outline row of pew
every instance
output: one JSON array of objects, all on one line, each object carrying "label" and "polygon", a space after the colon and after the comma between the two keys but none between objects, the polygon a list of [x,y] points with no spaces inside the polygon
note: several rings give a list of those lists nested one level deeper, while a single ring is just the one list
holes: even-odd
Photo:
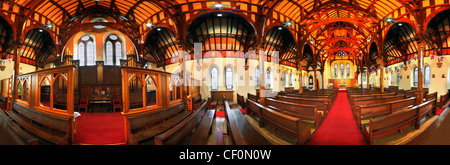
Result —
[{"label": "row of pew", "polygon": [[[253,114],[257,118],[259,127],[263,128],[267,125],[287,135],[293,136],[295,140],[295,144],[300,145],[306,144],[315,130],[317,130],[324,119],[324,115],[328,112],[337,94],[337,90],[333,89],[334,90],[326,90],[314,91],[303,94],[289,93],[282,93],[270,98],[265,98],[265,106],[260,104],[257,95],[248,94],[246,104],[242,96],[238,95],[237,98],[239,104],[247,109],[247,114]],[[248,122],[236,122],[236,118],[243,120],[244,118],[241,113],[236,110],[229,109],[227,102],[226,105],[227,115],[227,119],[231,134],[233,137],[235,144],[251,144],[255,145],[268,143],[260,138],[264,135],[258,135],[256,131],[252,131],[252,127],[246,126]]]},{"label": "row of pew", "polygon": [[[202,100],[200,95],[199,98],[194,98],[194,110],[186,110],[183,101],[167,108],[148,112],[135,116],[125,116],[126,124],[126,131],[128,143],[133,145],[138,144],[174,145],[178,144],[191,145],[197,145],[206,144],[211,133],[212,124],[215,117],[215,110],[208,110],[207,108],[210,101]],[[0,109],[0,132],[2,136],[0,136],[0,144],[35,145],[50,144],[64,145],[73,144],[73,132],[71,132],[72,122],[73,118],[51,115],[14,102],[12,110],[8,111]]]},{"label": "row of pew", "polygon": [[207,109],[212,99],[202,100],[200,95],[193,99],[193,110],[186,110],[183,102],[177,104],[166,109],[156,111],[148,113],[145,115],[140,115],[136,118],[132,117],[125,117],[129,124],[128,135],[129,144],[144,144],[167,145],[203,145],[207,144],[209,137],[213,134],[211,133],[213,123],[216,116],[215,109]]},{"label": "row of pew", "polygon": [[375,144],[375,140],[381,138],[391,135],[393,135],[411,126],[415,126],[415,129],[419,129],[421,120],[428,116],[432,116],[436,114],[437,97],[437,93],[430,93],[424,92],[424,100],[422,104],[416,99],[415,95],[408,95],[409,92],[414,93],[411,91],[399,91],[401,92],[392,91],[385,93],[380,93],[376,90],[353,89],[347,91],[347,95],[358,126],[361,130],[367,142],[372,145]]}]

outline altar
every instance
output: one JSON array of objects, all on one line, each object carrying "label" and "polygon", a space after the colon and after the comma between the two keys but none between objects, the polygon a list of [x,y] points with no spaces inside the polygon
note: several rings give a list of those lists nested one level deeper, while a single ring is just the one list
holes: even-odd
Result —
[{"label": "altar", "polygon": [[[333,84],[332,88],[336,88],[341,90],[345,90],[347,88],[352,88],[356,82],[358,80],[354,79],[328,79],[328,84]],[[331,86],[332,85],[328,86],[331,87]]]}]

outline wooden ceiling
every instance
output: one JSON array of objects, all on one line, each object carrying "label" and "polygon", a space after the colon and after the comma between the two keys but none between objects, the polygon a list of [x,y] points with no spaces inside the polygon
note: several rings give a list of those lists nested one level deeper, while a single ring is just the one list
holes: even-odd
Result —
[{"label": "wooden ceiling", "polygon": [[[250,36],[245,36],[251,40],[244,40],[230,29],[226,34],[212,34],[201,33],[196,39],[201,39],[215,37],[214,45],[233,40],[247,50],[259,48],[283,51],[280,55],[280,59],[288,65],[296,65],[298,61],[303,61],[303,67],[318,65],[320,60],[333,58],[340,51],[346,51],[350,59],[367,59],[369,64],[379,64],[381,60],[399,62],[407,60],[409,55],[417,53],[417,47],[414,40],[417,29],[421,27],[425,30],[427,23],[430,19],[428,16],[449,8],[449,0],[433,0],[423,1],[401,0],[233,0],[219,1],[197,0],[16,0],[3,2],[0,6],[3,15],[9,18],[13,24],[23,24],[21,37],[25,36],[27,31],[38,25],[54,25],[48,30],[56,44],[56,51],[61,53],[65,44],[75,32],[89,26],[81,24],[82,20],[91,14],[107,14],[116,20],[115,24],[103,23],[119,30],[128,36],[137,47],[138,53],[143,54],[147,60],[157,63],[165,63],[171,56],[162,50],[168,47],[172,50],[183,49],[192,49],[188,38],[188,28],[194,23],[209,25],[208,18],[201,16],[207,13],[216,12],[232,13],[241,17],[248,22],[255,35],[254,39]],[[426,39],[428,43],[427,50],[444,51],[447,46],[443,48],[439,44],[448,38],[448,30],[444,29],[442,34],[437,27],[432,36]],[[374,58],[375,53],[369,53],[370,45],[383,45],[384,49],[380,54],[387,58]],[[274,26],[287,28],[290,33],[274,30]],[[155,33],[154,28],[163,28],[164,35]],[[307,43],[312,48],[305,53],[303,47]],[[398,27],[394,24],[404,21],[406,26]],[[388,18],[393,18],[395,23],[387,22]],[[229,50],[242,50],[236,46]],[[401,32],[394,32],[393,28],[398,28]],[[417,21],[424,25],[416,25]],[[218,2],[222,6],[215,6]],[[160,43],[146,43],[157,41]],[[441,41],[435,41],[438,37]],[[338,42],[342,46],[336,46]],[[304,60],[314,60],[309,62]],[[233,27],[232,22],[229,26]]]}]

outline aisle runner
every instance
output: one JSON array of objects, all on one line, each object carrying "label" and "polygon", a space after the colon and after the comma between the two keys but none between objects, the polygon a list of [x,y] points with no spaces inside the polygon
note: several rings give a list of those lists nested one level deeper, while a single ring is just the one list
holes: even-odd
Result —
[{"label": "aisle runner", "polygon": [[358,128],[355,120],[352,113],[348,100],[346,91],[342,92],[338,92],[338,95],[327,116],[319,128],[315,133],[308,143],[308,145],[364,145],[366,144],[361,133]]},{"label": "aisle runner", "polygon": [[74,144],[94,144],[98,145],[111,144],[126,144],[125,137],[124,125],[124,121],[123,117],[120,112],[108,113],[86,113],[80,112],[81,116],[77,118],[76,132],[75,137]]}]

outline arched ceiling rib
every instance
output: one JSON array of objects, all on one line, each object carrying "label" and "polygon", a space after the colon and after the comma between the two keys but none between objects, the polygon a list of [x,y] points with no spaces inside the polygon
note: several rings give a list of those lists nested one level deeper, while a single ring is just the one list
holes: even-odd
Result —
[{"label": "arched ceiling rib", "polygon": [[[268,28],[281,25],[289,20],[292,24],[289,28],[293,34],[294,41],[298,44],[304,38],[315,41],[311,45],[315,50],[332,47],[334,42],[343,41],[350,45],[363,45],[356,49],[368,50],[368,38],[373,38],[375,33],[387,34],[390,23],[385,22],[386,17],[399,18],[406,18],[414,22],[418,13],[410,14],[420,5],[425,10],[431,10],[443,5],[441,1],[433,1],[433,3],[424,0],[421,5],[414,1],[394,0],[234,0],[218,1],[196,0],[15,0],[4,3],[14,3],[21,10],[13,9],[7,14],[18,13],[25,12],[28,19],[26,26],[37,24],[53,24],[53,28],[48,29],[57,44],[69,37],[65,34],[69,24],[80,16],[94,10],[103,11],[108,8],[107,13],[113,16],[124,32],[130,32],[131,40],[136,43],[145,44],[146,36],[154,28],[147,26],[149,22],[156,26],[163,25],[171,30],[178,40],[182,34],[176,26],[187,22],[187,25],[182,25],[181,31],[189,25],[191,18],[203,13],[222,10],[238,13],[251,23],[254,28],[256,24],[262,24]],[[398,51],[402,51],[406,54],[414,53],[412,40],[401,40],[407,47],[394,46],[393,39],[386,35],[385,46],[387,61],[399,59]],[[328,42],[329,36],[323,34],[333,34],[336,29],[329,26],[338,22],[346,22],[352,25],[347,32],[355,41],[332,39],[333,43]],[[434,45],[428,45],[427,49],[443,50],[437,40]],[[286,60],[291,59],[294,53],[290,52],[279,58]],[[438,39],[436,32],[428,36],[431,43]],[[263,24],[258,17],[265,14],[268,18]],[[214,6],[215,3],[220,3],[224,6],[220,10]],[[270,30],[266,28],[264,34]],[[449,35],[442,35],[443,39]],[[3,9],[9,8],[2,5]],[[376,37],[385,38],[382,35]],[[426,11],[427,14],[433,11]],[[179,44],[180,40],[175,42]]]}]

